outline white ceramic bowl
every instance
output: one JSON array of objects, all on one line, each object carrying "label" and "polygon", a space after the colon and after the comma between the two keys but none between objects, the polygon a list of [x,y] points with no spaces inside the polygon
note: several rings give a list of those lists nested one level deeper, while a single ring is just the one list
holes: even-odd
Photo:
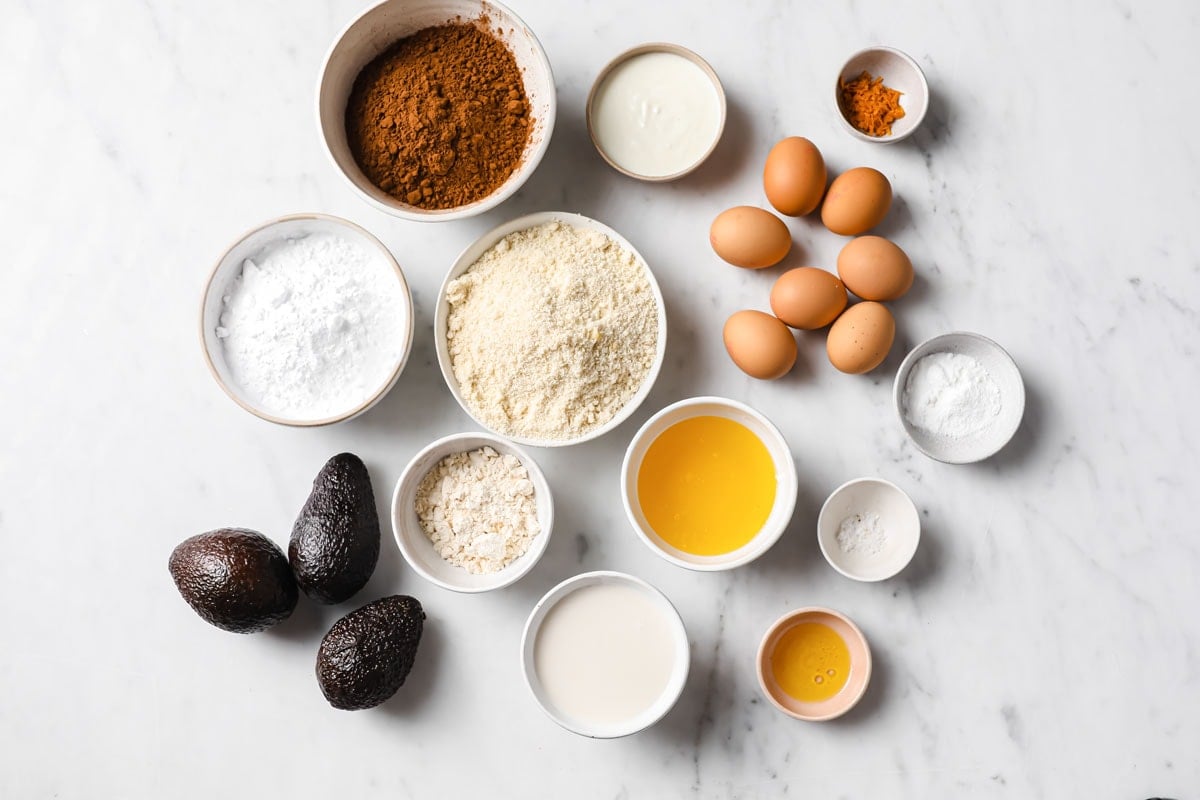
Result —
[{"label": "white ceramic bowl", "polygon": [[[979,334],[967,332],[955,332],[934,337],[921,343],[908,353],[898,369],[893,388],[893,402],[903,428],[919,451],[936,460],[953,464],[973,463],[992,456],[1007,444],[1020,426],[1025,404],[1025,389],[1019,370],[1010,355],[997,343]],[[1001,410],[989,426],[978,432],[962,438],[948,438],[913,425],[905,415],[905,389],[914,365],[922,358],[933,353],[957,353],[972,357],[988,372],[1000,391]]]},{"label": "white ceramic bowl", "polygon": [[[495,207],[516,192],[534,172],[548,148],[556,117],[556,94],[552,70],[541,44],[528,26],[512,11],[494,0],[385,0],[364,11],[344,29],[333,44],[323,63],[317,93],[317,123],[325,149],[334,165],[361,198],[379,210],[406,219],[418,221],[447,221],[477,215]],[[534,125],[520,164],[507,181],[487,197],[468,205],[442,210],[425,210],[402,202],[375,186],[362,172],[348,146],[344,117],[351,89],[362,68],[395,42],[422,29],[460,19],[474,20],[486,13],[492,30],[511,51],[522,74]]]},{"label": "white ceramic bowl", "polygon": [[[347,220],[324,214],[309,213],[284,216],[266,222],[241,235],[222,255],[210,274],[203,293],[200,318],[200,334],[207,366],[222,390],[242,408],[267,421],[297,427],[314,427],[345,421],[361,414],[380,401],[395,384],[404,368],[412,347],[414,318],[411,293],[400,266],[384,245],[366,230]],[[377,254],[384,264],[394,270],[402,291],[402,302],[399,310],[404,337],[398,359],[384,382],[357,404],[334,415],[313,419],[284,417],[260,407],[234,380],[226,363],[222,344],[216,333],[225,294],[240,274],[245,260],[255,258],[266,246],[285,238],[297,238],[313,234],[330,234],[348,239]]]},{"label": "white ceramic bowl", "polygon": [[[599,437],[619,426],[639,407],[651,390],[661,368],[665,355],[667,328],[665,305],[656,279],[640,253],[622,236],[606,225],[590,218],[569,212],[551,211],[531,214],[513,220],[488,231],[463,251],[449,270],[440,288],[435,311],[434,334],[437,357],[443,377],[451,393],[462,409],[481,427],[520,444],[543,447],[561,447],[585,442]],[[507,235],[553,221],[602,233],[633,254],[644,269],[656,303],[658,322],[657,347],[653,364],[642,385],[619,412],[608,422],[572,439],[540,439],[517,436],[492,428],[477,416],[462,395],[452,368],[446,335],[449,312],[447,293],[450,282],[464,273],[489,249]]]},{"label": "white ceramic bowl", "polygon": [[[620,173],[633,178],[649,182],[669,182],[689,174],[699,167],[714,151],[723,133],[727,110],[726,94],[718,76],[709,63],[689,49],[676,44],[658,42],[640,45],[620,53],[602,69],[593,83],[586,102],[586,123],[591,141],[605,162]],[[710,80],[715,90],[719,108],[719,120],[715,135],[707,149],[694,162],[675,172],[663,175],[646,175],[633,171],[610,156],[598,138],[594,120],[599,91],[615,68],[632,58],[647,53],[666,53],[682,57],[696,65]]]},{"label": "white ceramic bowl", "polygon": [[[562,582],[552,589],[537,603],[526,621],[521,642],[522,672],[537,703],[552,720],[569,731],[593,738],[608,739],[634,734],[656,723],[674,706],[685,686],[690,668],[690,652],[686,629],[677,610],[663,593],[643,580],[627,574],[610,571],[597,571],[577,575]],[[616,584],[640,591],[661,609],[670,626],[676,656],[672,672],[662,693],[652,705],[636,717],[616,723],[592,723],[567,715],[551,701],[538,676],[535,659],[535,649],[538,633],[547,615],[557,603],[574,591],[597,584]]]},{"label": "white ceramic bowl", "polygon": [[[680,401],[666,407],[649,419],[634,436],[626,452],[621,469],[622,500],[628,518],[636,534],[655,554],[676,565],[698,571],[718,571],[732,569],[753,561],[775,544],[791,520],[796,500],[797,477],[790,449],[781,432],[764,415],[740,402],[720,397],[697,397]],[[696,416],[718,416],[733,420],[745,426],[759,438],[768,449],[774,464],[777,482],[774,505],[761,530],[745,545],[726,554],[705,556],[687,553],[670,545],[654,532],[642,510],[638,495],[638,473],[647,451],[656,438],[676,423]]]},{"label": "white ceramic bowl", "polygon": [[[901,51],[890,47],[878,46],[862,50],[852,55],[839,71],[834,90],[834,104],[838,118],[849,133],[859,140],[875,143],[893,143],[907,138],[920,126],[927,112],[929,100],[929,87],[923,72],[915,60]],[[840,97],[842,83],[858,77],[864,70],[874,78],[883,77],[883,85],[901,92],[899,103],[906,115],[893,123],[891,135],[880,137],[867,135],[849,123]]]},{"label": "white ceramic bowl", "polygon": [[[820,549],[829,564],[842,575],[859,581],[870,582],[886,580],[900,572],[913,558],[920,540],[920,521],[918,511],[909,497],[894,484],[878,478],[862,478],[850,481],[837,488],[826,500],[820,512],[817,526]],[[844,551],[838,540],[838,532],[843,519],[862,514],[877,514],[881,528],[886,532],[885,544],[875,553],[862,550]]]},{"label": "white ceramic bowl", "polygon": [[[553,504],[551,492],[541,469],[528,453],[502,438],[483,433],[462,433],[444,437],[435,441],[416,454],[404,469],[393,491],[391,510],[393,535],[403,557],[413,570],[430,582],[449,590],[465,593],[478,593],[501,588],[516,582],[533,568],[547,548],[553,527]],[[421,527],[415,509],[416,492],[423,478],[441,459],[451,454],[475,450],[489,445],[499,453],[516,456],[525,467],[534,487],[537,515],[541,529],[525,553],[500,571],[489,574],[474,574],[445,560],[439,555]]]}]

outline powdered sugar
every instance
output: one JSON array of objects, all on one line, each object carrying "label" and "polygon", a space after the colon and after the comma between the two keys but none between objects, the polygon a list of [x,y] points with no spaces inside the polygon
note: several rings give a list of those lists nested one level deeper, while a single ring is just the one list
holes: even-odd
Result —
[{"label": "powdered sugar", "polygon": [[403,288],[391,266],[379,255],[353,240],[332,234],[318,233],[273,242],[244,262],[241,273],[226,290],[217,333],[231,377],[252,402],[268,413],[288,419],[315,420],[343,414],[366,401],[388,381],[405,346],[407,318]]},{"label": "powdered sugar", "polygon": [[953,439],[959,439],[980,432],[989,426],[1001,412],[1002,405],[1000,388],[985,368],[973,357],[959,353],[941,352],[927,355],[916,362],[908,376],[903,395],[904,415],[910,423],[929,432]]}]

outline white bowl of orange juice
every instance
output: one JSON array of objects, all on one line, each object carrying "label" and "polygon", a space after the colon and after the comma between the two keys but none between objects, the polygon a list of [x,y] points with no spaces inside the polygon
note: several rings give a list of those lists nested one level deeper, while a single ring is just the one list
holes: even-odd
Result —
[{"label": "white bowl of orange juice", "polygon": [[793,513],[797,490],[797,476],[789,447],[781,432],[761,413],[738,401],[717,397],[696,397],[673,403],[652,416],[634,436],[625,454],[621,475],[623,504],[630,522],[638,537],[657,555],[681,567],[701,571],[727,570],[747,564],[767,551],[780,538]]}]

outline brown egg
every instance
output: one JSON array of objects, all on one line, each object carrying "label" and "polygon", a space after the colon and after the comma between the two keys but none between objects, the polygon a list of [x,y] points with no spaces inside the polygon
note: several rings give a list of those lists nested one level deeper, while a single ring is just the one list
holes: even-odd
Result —
[{"label": "brown egg", "polygon": [[797,357],[797,346],[794,336],[787,326],[774,316],[755,310],[744,310],[733,313],[726,322],[723,330],[724,344],[732,360],[741,370],[755,378],[770,380],[781,377],[791,369]]},{"label": "brown egg", "polygon": [[841,280],[830,272],[816,267],[802,267],[787,271],[777,279],[770,293],[770,303],[773,313],[790,327],[807,330],[814,330],[832,323],[845,308],[848,301],[846,290]]},{"label": "brown egg", "polygon": [[854,293],[865,300],[888,301],[897,299],[905,294],[913,284],[914,274],[911,260],[901,248],[887,239],[877,236],[863,236],[851,240],[841,251],[837,260],[838,273],[845,285]]},{"label": "brown egg", "polygon": [[824,160],[818,148],[806,138],[793,136],[781,140],[772,148],[767,157],[763,175],[764,190],[767,198],[774,208],[784,215],[793,216],[807,215],[817,208],[825,192],[827,176]]},{"label": "brown egg", "polygon": [[827,342],[827,353],[831,363],[842,372],[856,374],[868,372],[883,362],[891,348],[895,333],[895,322],[889,310],[879,302],[865,301],[850,306],[834,323],[829,332]]},{"label": "brown egg", "polygon": [[892,189],[886,177],[877,170],[867,167],[856,167],[838,176],[830,186],[821,209],[822,221],[828,229],[837,234],[854,236],[863,233],[877,225],[883,220],[889,210],[892,198]]},{"label": "brown egg", "polygon": [[726,210],[717,216],[710,227],[710,242],[717,255],[729,263],[740,267],[758,269],[774,265],[786,256],[792,245],[790,232],[782,220],[769,212],[760,208],[748,206],[739,206]]}]

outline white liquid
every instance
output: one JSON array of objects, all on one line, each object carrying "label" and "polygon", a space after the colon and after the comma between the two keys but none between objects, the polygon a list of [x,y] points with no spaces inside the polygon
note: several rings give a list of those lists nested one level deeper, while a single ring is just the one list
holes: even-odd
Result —
[{"label": "white liquid", "polygon": [[632,719],[651,707],[665,691],[677,659],[673,627],[664,610],[641,590],[626,586],[602,583],[585,586],[564,597],[545,615],[534,645],[534,668],[550,702],[565,714],[589,723],[614,723]]},{"label": "white liquid", "polygon": [[651,177],[662,177],[685,170],[700,160],[720,135],[720,98],[712,81],[698,65],[683,56],[665,52],[648,52],[629,58],[611,71],[597,90],[592,110],[592,127],[599,146],[610,159],[630,172]]}]

